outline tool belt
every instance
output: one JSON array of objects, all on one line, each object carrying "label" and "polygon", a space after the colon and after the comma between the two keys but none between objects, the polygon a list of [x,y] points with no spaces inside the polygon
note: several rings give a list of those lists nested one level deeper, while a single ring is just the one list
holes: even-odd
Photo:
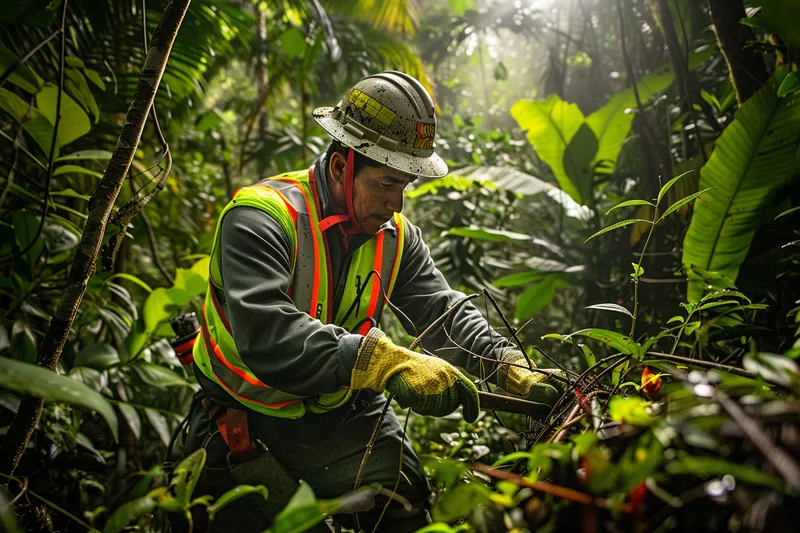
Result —
[{"label": "tool belt", "polygon": [[278,462],[264,443],[257,439],[252,438],[249,426],[247,411],[222,405],[209,398],[203,398],[201,402],[214,422],[229,450],[228,463],[231,474],[239,485],[265,485],[268,490],[268,496],[266,500],[256,495],[253,500],[265,517],[271,521],[280,511],[286,507],[299,484]]}]

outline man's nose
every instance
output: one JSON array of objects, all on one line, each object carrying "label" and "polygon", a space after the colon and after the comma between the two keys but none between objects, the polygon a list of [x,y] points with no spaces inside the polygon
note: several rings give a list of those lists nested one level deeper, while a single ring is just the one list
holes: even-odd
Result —
[{"label": "man's nose", "polygon": [[394,193],[388,197],[386,204],[387,209],[389,209],[393,212],[401,212],[403,208],[404,201],[404,197],[403,192],[398,193]]}]

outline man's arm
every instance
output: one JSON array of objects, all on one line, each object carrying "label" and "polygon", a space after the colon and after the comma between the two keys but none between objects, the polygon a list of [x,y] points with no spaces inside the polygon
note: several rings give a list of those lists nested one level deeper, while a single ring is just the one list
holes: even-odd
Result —
[{"label": "man's arm", "polygon": [[223,286],[225,292],[227,317],[230,323],[234,340],[242,360],[259,379],[266,384],[295,395],[308,396],[335,391],[350,384],[351,374],[362,338],[334,325],[326,325],[297,309],[288,294],[291,283],[289,244],[286,235],[277,222],[265,213],[251,207],[236,207],[224,216],[221,234],[221,255]]},{"label": "man's arm", "polygon": [[[421,333],[453,304],[465,295],[452,289],[434,264],[427,246],[422,240],[420,229],[406,220],[407,233],[400,268],[391,300],[414,324],[408,324],[404,318],[399,317],[405,329],[413,336]],[[504,337],[493,330],[479,311],[471,302],[466,302],[450,313],[443,325],[435,328],[422,339],[422,345],[428,350],[475,376],[481,376],[481,360],[473,357],[464,350],[455,349],[447,334],[457,344],[470,352],[497,359],[510,344]],[[483,361],[483,368],[486,375],[492,373],[495,365],[488,361]]]}]

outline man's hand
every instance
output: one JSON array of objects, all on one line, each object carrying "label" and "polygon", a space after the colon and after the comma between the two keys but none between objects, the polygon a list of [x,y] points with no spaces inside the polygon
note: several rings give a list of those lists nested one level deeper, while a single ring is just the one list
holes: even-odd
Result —
[{"label": "man's hand", "polygon": [[474,384],[452,365],[441,359],[417,353],[396,345],[382,332],[373,328],[363,340],[351,377],[351,388],[356,389],[370,389],[379,392],[387,390],[393,394],[401,407],[409,407],[420,415],[443,416],[455,410],[459,405],[463,405],[463,418],[470,423],[476,419],[479,413],[479,401],[477,389]]},{"label": "man's hand", "polygon": [[520,351],[513,349],[505,350],[498,363],[497,380],[498,385],[507,392],[525,399],[552,406],[564,391],[564,382],[557,378],[552,377],[553,373],[565,378],[563,371],[552,369],[541,369],[541,371],[530,371],[525,355]]}]

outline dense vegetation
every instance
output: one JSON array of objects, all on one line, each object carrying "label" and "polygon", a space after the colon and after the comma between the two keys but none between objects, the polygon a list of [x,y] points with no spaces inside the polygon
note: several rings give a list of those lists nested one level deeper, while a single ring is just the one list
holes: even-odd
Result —
[{"label": "dense vegetation", "polygon": [[[216,502],[193,492],[203,453],[181,461],[179,429],[197,386],[170,349],[171,317],[196,308],[206,287],[208,260],[216,218],[236,188],[274,174],[310,165],[329,140],[309,116],[315,105],[331,105],[363,75],[391,67],[418,77],[433,93],[439,109],[439,147],[451,166],[450,176],[420,183],[408,191],[407,216],[422,227],[440,269],[455,288],[482,294],[476,301],[499,330],[519,342],[538,365],[564,367],[571,383],[552,411],[531,416],[488,411],[472,425],[455,415],[436,420],[398,411],[438,493],[429,531],[794,531],[800,516],[800,375],[796,361],[800,353],[800,167],[800,6],[792,0],[557,0],[553,1],[425,0],[194,0],[9,0],[0,5],[0,428],[5,436],[0,452],[0,526],[4,531],[161,530],[195,504],[217,508],[242,494],[268,492],[251,486]],[[374,486],[344,500],[318,501],[305,485],[272,529],[293,532],[374,495]],[[389,315],[383,327],[408,346],[412,340]]]}]

